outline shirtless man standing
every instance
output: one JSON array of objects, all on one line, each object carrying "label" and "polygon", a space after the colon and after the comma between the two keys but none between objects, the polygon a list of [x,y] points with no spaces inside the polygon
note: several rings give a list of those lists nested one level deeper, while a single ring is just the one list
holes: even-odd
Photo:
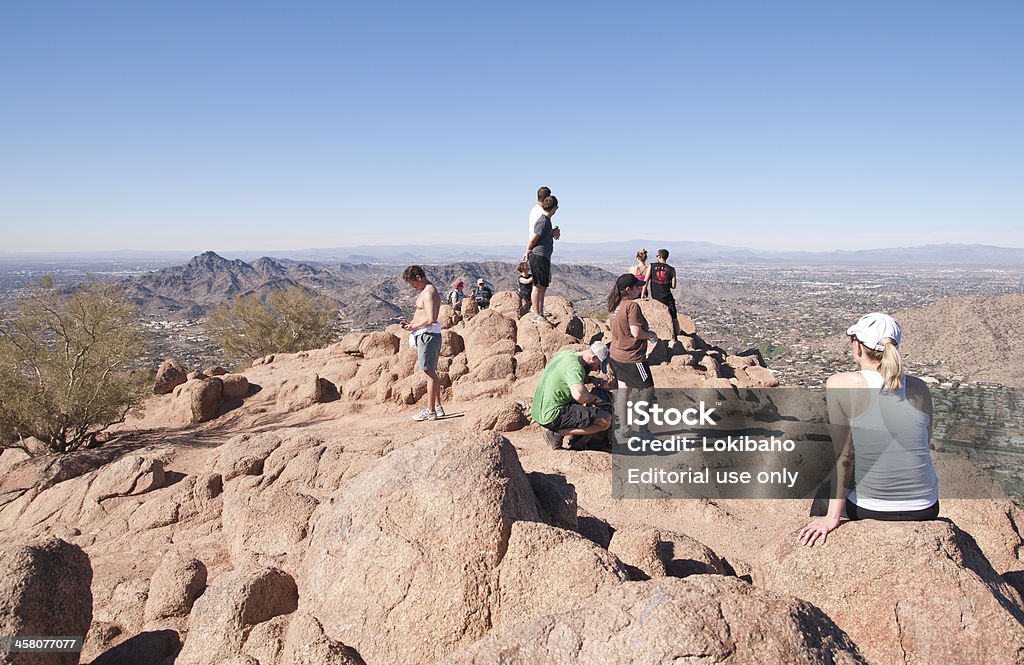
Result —
[{"label": "shirtless man standing", "polygon": [[410,332],[409,345],[417,349],[417,367],[423,371],[427,380],[427,406],[413,417],[414,421],[433,420],[444,417],[445,413],[440,403],[440,381],[436,370],[441,344],[441,328],[438,319],[441,302],[441,298],[435,287],[426,277],[424,270],[419,265],[410,265],[402,272],[402,279],[419,292],[415,305],[415,311],[411,321],[402,320],[399,325]]}]

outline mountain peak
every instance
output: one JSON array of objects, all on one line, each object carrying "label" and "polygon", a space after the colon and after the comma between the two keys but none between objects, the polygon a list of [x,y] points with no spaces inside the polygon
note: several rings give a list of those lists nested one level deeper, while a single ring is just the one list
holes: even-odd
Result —
[{"label": "mountain peak", "polygon": [[197,267],[220,267],[229,265],[236,262],[230,261],[212,251],[207,251],[194,257],[189,261],[188,266]]}]

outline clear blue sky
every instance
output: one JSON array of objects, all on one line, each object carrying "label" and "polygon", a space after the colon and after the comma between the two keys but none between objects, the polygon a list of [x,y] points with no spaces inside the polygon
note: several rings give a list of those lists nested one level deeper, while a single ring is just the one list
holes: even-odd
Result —
[{"label": "clear blue sky", "polygon": [[975,242],[1024,247],[1024,2],[679,2],[628,7],[625,3],[41,2],[0,4],[0,250],[151,249],[273,250],[404,242],[525,243],[526,216],[538,185],[548,184],[563,203],[557,218],[568,241],[646,237],[792,249],[864,248],[939,242]]}]

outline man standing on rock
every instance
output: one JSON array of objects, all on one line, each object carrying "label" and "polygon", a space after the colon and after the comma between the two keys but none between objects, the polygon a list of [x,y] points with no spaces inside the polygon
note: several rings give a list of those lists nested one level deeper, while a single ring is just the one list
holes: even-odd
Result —
[{"label": "man standing on rock", "polygon": [[676,270],[666,262],[670,252],[666,249],[658,249],[657,254],[657,261],[650,266],[650,294],[652,298],[667,306],[672,321],[673,329],[673,339],[679,335],[679,327],[676,304],[672,291],[676,286]]},{"label": "man standing on rock", "polygon": [[613,424],[609,405],[600,403],[599,398],[584,385],[590,370],[606,371],[609,355],[609,348],[601,342],[595,342],[584,351],[565,350],[556,354],[547,365],[541,377],[534,395],[531,411],[532,419],[545,428],[544,439],[553,450],[561,449],[564,436],[570,436],[570,449],[584,437],[607,430]]},{"label": "man standing on rock", "polygon": [[551,278],[551,259],[554,241],[560,237],[560,229],[551,225],[551,218],[558,209],[558,199],[553,196],[547,196],[540,203],[542,213],[534,224],[533,231],[522,260],[527,261],[534,279],[534,284],[531,296],[534,323],[550,323],[544,310],[544,297]]},{"label": "man standing on rock", "polygon": [[426,277],[424,270],[419,265],[410,265],[403,271],[402,279],[419,292],[415,305],[415,311],[411,321],[401,320],[400,326],[411,333],[409,339],[410,346],[417,349],[417,367],[425,373],[427,381],[427,406],[413,417],[414,421],[433,420],[444,417],[445,413],[440,403],[440,382],[436,369],[441,347],[441,328],[438,319],[441,302],[441,298],[436,288]]},{"label": "man standing on rock", "polygon": [[552,195],[552,191],[547,186],[541,186],[537,192],[537,200],[531,209],[529,214],[528,229],[528,242],[532,237],[536,222],[544,213],[542,203],[547,197]]}]

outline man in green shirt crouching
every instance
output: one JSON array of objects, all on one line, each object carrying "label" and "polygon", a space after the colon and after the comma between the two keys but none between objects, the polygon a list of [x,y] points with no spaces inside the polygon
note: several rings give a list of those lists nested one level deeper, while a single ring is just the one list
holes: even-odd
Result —
[{"label": "man in green shirt crouching", "polygon": [[534,396],[531,411],[533,420],[545,427],[544,437],[550,447],[556,450],[562,447],[563,437],[570,436],[570,447],[583,437],[607,430],[612,425],[611,406],[603,402],[584,385],[590,370],[606,371],[609,355],[609,348],[601,342],[594,342],[590,347],[582,351],[565,350],[556,354],[547,365],[541,377]]}]

